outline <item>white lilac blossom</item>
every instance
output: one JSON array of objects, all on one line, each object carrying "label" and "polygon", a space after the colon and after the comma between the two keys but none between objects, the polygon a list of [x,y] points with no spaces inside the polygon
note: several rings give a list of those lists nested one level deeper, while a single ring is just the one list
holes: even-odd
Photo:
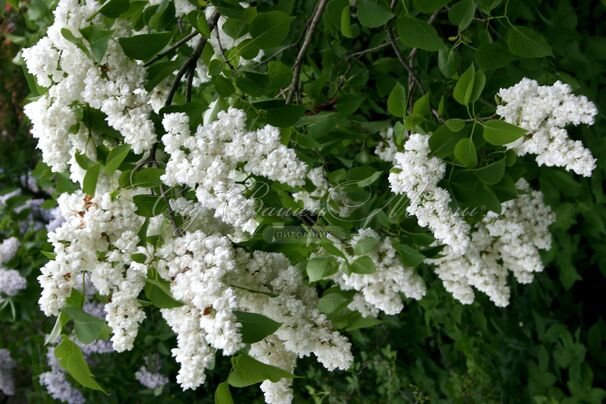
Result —
[{"label": "white lilac blossom", "polygon": [[217,120],[207,125],[200,125],[193,134],[189,128],[189,118],[183,113],[175,113],[164,115],[163,124],[167,132],[162,138],[166,152],[171,155],[161,180],[170,186],[181,184],[189,186],[195,189],[198,201],[208,209],[213,209],[217,218],[243,232],[252,233],[258,225],[255,215],[255,200],[244,195],[248,185],[253,185],[252,180],[242,183],[250,175],[260,176],[292,186],[303,186],[308,167],[298,159],[294,151],[281,144],[279,130],[271,126],[266,126],[254,132],[247,131],[245,127],[245,114],[241,110],[230,108],[227,112],[219,112]]},{"label": "white lilac blossom", "polygon": [[509,88],[500,89],[498,95],[503,103],[497,107],[497,114],[510,123],[521,127],[527,131],[526,135],[512,143],[505,145],[508,149],[512,149],[519,155],[534,154],[539,165],[564,167],[580,175],[590,176],[595,166],[595,159],[589,150],[583,147],[582,141],[570,139],[565,128],[567,125],[592,124],[597,113],[597,107],[584,96],[577,96],[572,93],[571,87],[558,81],[551,86],[541,86],[534,80],[524,78],[517,84]]},{"label": "white lilac blossom", "polygon": [[17,270],[11,269],[7,269],[0,267],[0,303],[3,302],[5,297],[11,297],[16,295],[20,291],[26,288],[27,284],[26,280]]},{"label": "white lilac blossom", "polygon": [[112,342],[117,352],[131,349],[139,325],[145,315],[137,300],[138,295],[144,286],[147,273],[147,266],[131,260],[132,254],[146,252],[137,246],[139,239],[137,235],[144,219],[135,214],[136,207],[126,193],[115,199],[107,192],[93,198],[78,192],[71,194],[62,194],[58,199],[58,206],[65,221],[59,228],[49,234],[49,241],[53,244],[55,259],[48,262],[41,270],[41,274],[38,278],[43,290],[40,300],[40,306],[46,315],[57,315],[82,273],[89,278],[101,295],[112,295],[112,301],[105,306],[106,318],[113,331]]},{"label": "white lilac blossom", "polygon": [[155,389],[162,386],[166,385],[169,381],[168,377],[160,373],[154,372],[149,371],[146,366],[143,365],[135,374],[135,377],[140,384],[149,389]]},{"label": "white lilac blossom", "polygon": [[78,130],[77,105],[87,105],[106,114],[108,125],[120,132],[137,153],[150,149],[156,138],[153,124],[149,116],[152,107],[148,104],[149,94],[144,90],[145,68],[126,56],[116,38],[132,35],[133,31],[124,20],[117,20],[113,26],[114,36],[109,40],[107,50],[101,62],[97,64],[79,48],[63,36],[62,30],[68,30],[76,37],[81,37],[80,30],[99,23],[104,18],[100,15],[90,19],[100,6],[97,1],[60,0],[54,12],[54,23],[49,27],[47,35],[32,47],[22,52],[27,67],[41,86],[48,88],[48,92],[35,101],[25,106],[25,112],[32,122],[32,134],[37,140],[45,162],[55,171],[64,171],[76,152],[89,153],[92,147],[86,148],[87,132],[82,124]]},{"label": "white lilac blossom", "polygon": [[322,206],[322,199],[326,197],[329,193],[330,187],[325,175],[323,167],[317,167],[312,169],[308,172],[307,177],[315,187],[312,191],[300,191],[292,194],[294,200],[302,203],[304,208],[309,212],[316,213],[320,211]]},{"label": "white lilac blossom", "polygon": [[12,372],[16,365],[14,361],[11,356],[10,351],[4,348],[0,348],[0,390],[4,395],[9,396],[14,395],[15,391],[14,380]]},{"label": "white lilac blossom", "polygon": [[20,241],[15,237],[10,238],[6,239],[0,244],[0,264],[5,263],[11,260],[15,256],[20,245]]},{"label": "white lilac blossom", "polygon": [[51,369],[52,370],[40,374],[40,382],[45,388],[51,397],[58,401],[69,404],[84,404],[85,400],[81,392],[77,389],[67,380],[67,376],[64,370],[60,366],[54,355],[54,347],[50,347],[47,353],[47,362]]},{"label": "white lilac blossom", "polygon": [[451,247],[454,253],[461,254],[465,252],[469,242],[469,226],[460,215],[451,206],[451,197],[448,191],[437,185],[444,175],[447,164],[435,156],[430,156],[430,151],[428,143],[429,136],[421,134],[412,134],[404,145],[404,151],[395,154],[395,167],[388,177],[393,193],[407,195],[409,203],[406,209],[407,213],[415,216],[420,226],[429,228],[437,240]]},{"label": "white lilac blossom", "polygon": [[345,337],[332,330],[329,321],[317,309],[317,296],[314,290],[306,286],[301,275],[282,254],[256,251],[252,254],[235,248],[226,236],[206,235],[200,230],[169,241],[158,252],[158,274],[171,283],[171,291],[174,297],[185,304],[180,307],[162,310],[162,314],[177,336],[177,347],[172,350],[173,355],[181,367],[176,380],[185,389],[195,388],[204,382],[206,369],[214,363],[215,352],[220,349],[224,355],[231,355],[243,346],[240,331],[240,325],[233,311],[237,310],[262,314],[283,324],[274,334],[276,349],[283,349],[295,357],[303,357],[313,353],[327,369],[347,368],[351,362],[350,344]]},{"label": "white lilac blossom", "polygon": [[[272,335],[259,342],[252,344],[249,353],[250,356],[266,364],[277,367],[288,372],[294,372],[297,357],[294,353],[287,351],[282,343],[277,337]],[[266,403],[273,404],[289,404],[293,401],[294,395],[292,391],[292,379],[285,378],[275,382],[266,380],[261,383],[261,389],[264,393]]]},{"label": "white lilac blossom", "polygon": [[[371,258],[375,267],[376,271],[370,274],[347,273],[341,270],[331,277],[339,286],[341,290],[352,290],[357,291],[348,307],[360,313],[365,317],[376,317],[380,311],[392,315],[397,314],[402,311],[403,307],[402,295],[408,298],[419,300],[425,295],[426,290],[422,278],[411,269],[404,266],[401,262],[392,242],[389,238],[382,239],[373,229],[362,229],[348,242],[352,246],[365,239],[376,239],[376,246],[365,255]],[[341,266],[347,261],[351,263],[359,257],[354,255],[345,258],[336,257]]]},{"label": "white lilac blossom", "polygon": [[488,295],[497,306],[506,306],[509,302],[510,292],[507,282],[508,272],[512,273],[519,283],[531,283],[534,273],[542,271],[543,267],[539,251],[549,249],[551,245],[551,236],[547,227],[555,220],[555,215],[543,201],[542,193],[531,189],[526,181],[521,178],[516,185],[520,193],[515,199],[502,203],[500,215],[491,211],[472,229],[470,245],[464,255],[455,254],[447,247],[443,257],[427,261],[436,265],[436,272],[446,288],[456,299],[465,304],[471,304],[474,299],[473,287]]}]

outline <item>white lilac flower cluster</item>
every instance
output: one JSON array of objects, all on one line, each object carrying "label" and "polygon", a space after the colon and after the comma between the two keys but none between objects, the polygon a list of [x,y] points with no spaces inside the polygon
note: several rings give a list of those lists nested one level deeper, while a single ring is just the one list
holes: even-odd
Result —
[{"label": "white lilac flower cluster", "polygon": [[541,86],[534,80],[525,78],[510,88],[499,89],[498,95],[503,103],[497,107],[497,114],[509,123],[519,126],[528,131],[526,135],[512,143],[506,145],[507,148],[512,149],[519,155],[534,154],[539,165],[564,167],[580,175],[589,177],[595,167],[595,159],[589,150],[583,147],[582,142],[570,139],[565,128],[567,125],[592,124],[597,113],[597,107],[584,96],[577,96],[572,93],[571,87],[558,81],[551,86]]},{"label": "white lilac flower cluster", "polygon": [[508,272],[512,273],[517,281],[524,284],[532,282],[533,273],[542,271],[544,267],[538,250],[548,250],[551,245],[551,235],[548,228],[556,217],[549,207],[544,204],[542,192],[531,190],[526,180],[520,179],[516,185],[520,193],[515,199],[502,203],[502,213],[490,212],[478,223],[474,227],[471,234],[471,243],[464,255],[453,254],[447,247],[445,256],[428,261],[436,265],[436,272],[447,290],[458,300],[465,304],[471,304],[474,299],[473,287],[485,293],[497,306],[503,307],[509,304],[510,290],[507,284]]},{"label": "white lilac flower cluster", "polygon": [[75,151],[83,153],[87,151],[88,132],[81,126],[77,130],[78,118],[74,105],[86,104],[107,114],[107,123],[122,134],[126,143],[131,144],[134,151],[140,153],[151,148],[156,138],[153,124],[149,116],[151,108],[148,102],[149,97],[144,88],[145,68],[124,55],[117,38],[133,35],[133,31],[123,20],[117,20],[112,27],[114,32],[101,63],[97,64],[76,45],[64,37],[62,30],[69,30],[74,37],[82,39],[81,29],[100,23],[103,17],[99,15],[90,19],[100,6],[96,0],[60,0],[54,12],[54,22],[49,28],[47,34],[35,46],[24,50],[22,55],[28,69],[35,77],[40,85],[48,89],[47,93],[25,107],[25,112],[32,122],[32,134],[37,140],[45,162],[55,171],[64,171],[70,161],[73,166]]},{"label": "white lilac flower cluster", "polygon": [[[332,330],[329,321],[317,309],[317,296],[314,289],[306,286],[300,273],[282,254],[257,251],[251,254],[243,250],[234,248],[227,236],[207,235],[200,230],[169,241],[159,251],[158,273],[171,283],[171,291],[174,297],[185,304],[180,307],[161,310],[164,318],[177,335],[177,348],[173,349],[173,355],[181,365],[176,381],[185,389],[195,388],[204,382],[206,369],[214,363],[215,351],[220,350],[226,355],[230,355],[243,347],[240,326],[234,311],[244,311],[262,314],[282,324],[272,336],[252,345],[251,352],[253,358],[263,344],[271,344],[272,356],[256,355],[258,360],[292,370],[297,357],[303,357],[313,353],[328,370],[347,368],[351,361],[350,344],[345,337]],[[287,395],[289,381],[280,381],[278,387],[267,381],[262,386],[269,401],[280,391]]]},{"label": "white lilac flower cluster", "polygon": [[445,172],[446,164],[437,157],[431,156],[428,142],[429,136],[421,134],[411,134],[404,146],[404,152],[395,153],[394,162],[395,166],[388,177],[393,193],[406,195],[409,200],[409,204],[406,209],[407,213],[416,217],[420,226],[429,228],[433,233],[435,238],[452,249],[455,254],[462,254],[467,249],[469,242],[469,226],[457,211],[451,207],[451,197],[448,191],[438,185]]},{"label": "white lilac flower cluster", "polygon": [[11,356],[10,351],[4,348],[0,348],[0,390],[3,394],[7,396],[11,396],[15,394],[15,389],[13,376],[12,372],[16,365],[14,361]]},{"label": "white lilac flower cluster", "polygon": [[81,392],[77,389],[68,381],[66,372],[62,369],[54,355],[54,347],[50,347],[47,353],[47,360],[50,370],[39,375],[40,383],[46,390],[52,398],[58,401],[69,404],[85,404],[85,399]]},{"label": "white lilac flower cluster", "polygon": [[[390,315],[398,314],[404,307],[402,296],[413,299],[419,300],[425,295],[426,291],[422,278],[411,269],[402,264],[390,238],[381,239],[375,230],[367,228],[360,230],[348,243],[354,247],[358,242],[373,239],[376,243],[375,247],[365,255],[371,258],[375,267],[375,272],[368,274],[347,273],[339,270],[332,278],[339,286],[341,290],[351,290],[356,291],[348,308],[358,312],[365,317],[376,317],[380,311]],[[337,256],[338,264],[343,265],[346,261],[351,263],[360,257],[354,255],[347,255],[345,259]]]},{"label": "white lilac flower cluster", "polygon": [[556,219],[553,213],[544,203],[541,192],[531,190],[527,182],[521,178],[516,185],[520,193],[516,199],[502,203],[500,215],[490,211],[479,223],[471,227],[450,207],[451,198],[448,192],[437,185],[444,173],[445,163],[435,156],[430,156],[427,135],[412,134],[405,144],[404,151],[395,155],[395,169],[388,178],[393,192],[405,194],[411,200],[406,212],[415,216],[421,226],[428,226],[437,240],[446,245],[442,257],[426,261],[435,266],[435,270],[447,290],[458,300],[468,305],[474,301],[473,287],[486,293],[497,306],[506,306],[509,301],[508,273],[512,272],[518,283],[530,283],[534,272],[543,271],[543,266],[539,252],[550,248],[551,236],[547,227]]},{"label": "white lilac flower cluster", "polygon": [[102,296],[111,294],[112,300],[105,307],[107,321],[113,331],[112,342],[117,352],[131,349],[139,324],[146,317],[137,300],[138,295],[144,286],[147,273],[147,266],[133,261],[130,257],[135,253],[146,253],[143,248],[137,246],[139,239],[137,234],[144,220],[135,214],[135,205],[124,194],[114,200],[108,192],[93,198],[80,192],[71,194],[62,194],[58,199],[58,206],[65,221],[61,226],[49,233],[49,241],[53,244],[55,259],[48,262],[41,270],[41,274],[38,278],[43,290],[40,300],[41,307],[46,315],[57,315],[63,306],[73,287],[84,273]]},{"label": "white lilac flower cluster", "polygon": [[26,288],[27,284],[26,280],[17,270],[5,268],[3,264],[11,260],[15,256],[20,245],[19,239],[12,237],[4,240],[0,245],[0,304],[4,301],[6,297],[12,297],[22,290]]},{"label": "white lilac flower cluster", "polygon": [[266,126],[254,132],[246,131],[244,111],[232,108],[227,111],[219,113],[217,120],[207,125],[199,125],[194,133],[190,132],[188,115],[181,113],[175,113],[164,115],[163,124],[167,134],[162,137],[166,152],[171,155],[161,180],[169,186],[186,185],[195,189],[198,201],[208,209],[214,210],[215,216],[240,231],[252,234],[258,225],[255,215],[255,199],[245,197],[245,192],[252,181],[244,181],[251,175],[260,176],[292,186],[303,186],[308,167],[298,159],[294,151],[281,144],[279,130],[271,126]]}]

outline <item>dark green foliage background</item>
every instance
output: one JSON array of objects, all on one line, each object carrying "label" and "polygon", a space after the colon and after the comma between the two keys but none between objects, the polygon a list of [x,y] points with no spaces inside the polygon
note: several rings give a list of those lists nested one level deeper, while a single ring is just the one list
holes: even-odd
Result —
[{"label": "dark green foliage background", "polygon": [[[606,326],[602,318],[606,312],[606,215],[603,179],[606,172],[606,28],[606,5],[601,1],[477,0],[474,17],[459,35],[456,20],[449,12],[457,2],[442,0],[396,1],[396,16],[384,22],[382,17],[390,6],[387,1],[358,0],[350,15],[351,28],[344,26],[343,9],[350,3],[346,0],[330,0],[308,51],[301,73],[301,90],[294,99],[307,116],[291,132],[291,142],[306,161],[324,164],[328,171],[365,164],[385,173],[390,168],[371,155],[380,129],[396,122],[387,110],[387,99],[397,82],[407,89],[408,75],[388,42],[386,26],[398,33],[398,20],[405,12],[423,22],[439,9],[432,24],[443,44],[441,51],[418,50],[413,66],[426,92],[415,87],[409,97],[412,103],[429,93],[430,104],[445,118],[468,118],[466,109],[453,99],[453,90],[458,78],[472,63],[486,75],[486,86],[474,108],[476,116],[487,117],[494,114],[495,92],[528,76],[546,85],[558,80],[569,83],[578,94],[586,94],[600,109],[595,126],[570,129],[571,136],[582,140],[599,161],[591,179],[581,178],[559,169],[538,167],[530,159],[517,162],[558,215],[553,227],[554,247],[543,256],[547,268],[529,285],[512,285],[511,305],[499,309],[480,293],[473,305],[464,306],[454,300],[428,268],[421,268],[428,285],[428,295],[419,302],[410,302],[400,316],[385,317],[379,326],[351,332],[356,362],[350,371],[328,373],[311,359],[301,360],[295,385],[297,402],[354,403],[455,402],[488,403],[600,403],[606,398]],[[52,2],[34,0],[8,3],[19,5],[19,12],[8,8],[0,26],[0,79],[1,183],[4,191],[18,186],[16,177],[34,168],[38,157],[21,111],[27,85],[21,69],[11,62],[21,48],[37,42],[50,22]],[[210,65],[211,81],[196,92],[198,102],[209,103],[218,92],[224,101],[230,96],[260,124],[279,119],[256,101],[277,97],[290,81],[290,70],[298,51],[297,43],[314,8],[315,1],[249,1],[258,11],[279,9],[294,17],[286,40],[265,53],[272,61],[233,69],[226,63]],[[174,382],[157,398],[138,384],[133,376],[146,354],[157,352],[164,358],[163,369],[173,380],[177,369],[169,354],[175,338],[156,312],[149,311],[132,353],[99,355],[91,366],[97,379],[112,392],[110,397],[86,390],[90,402],[213,402],[214,389],[229,371],[229,360],[222,357],[204,385],[195,392],[182,393]],[[16,301],[16,318],[6,309],[0,312],[1,345],[10,349],[18,363],[18,395],[6,402],[51,402],[36,378],[46,367],[43,338],[53,325],[37,308],[37,270],[46,260],[40,253],[47,235],[30,231],[25,236],[26,243],[11,264],[28,277],[28,289]],[[509,52],[530,47],[511,39],[514,26],[532,30],[546,39],[548,57],[519,57]],[[4,238],[17,233],[19,219],[9,208],[3,208],[0,229]],[[430,133],[442,125],[427,111],[409,119]],[[261,401],[258,388],[232,389],[236,402]],[[374,186],[378,196],[367,209],[379,206],[387,193],[385,177]],[[234,12],[228,20],[235,27],[249,28],[245,12]],[[500,54],[487,56],[480,51],[490,43],[500,44]],[[159,29],[178,32],[177,22],[167,19]],[[359,22],[355,12],[365,6],[369,20]],[[215,1],[226,10],[237,8],[234,1]],[[411,51],[405,39],[397,45],[405,56]],[[176,94],[177,105],[184,102],[184,95]],[[292,258],[305,252],[290,251]],[[488,164],[480,153],[480,165]]]}]

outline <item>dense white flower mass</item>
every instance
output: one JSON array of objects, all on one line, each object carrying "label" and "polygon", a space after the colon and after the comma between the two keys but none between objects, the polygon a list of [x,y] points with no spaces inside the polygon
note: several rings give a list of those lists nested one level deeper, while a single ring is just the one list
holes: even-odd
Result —
[{"label": "dense white flower mass", "polygon": [[16,365],[14,361],[11,356],[10,351],[4,348],[0,348],[0,391],[7,396],[11,396],[14,395],[15,391],[14,381],[12,372]]},{"label": "dense white flower mass", "polygon": [[207,235],[199,230],[174,239],[163,246],[159,252],[158,274],[171,282],[171,291],[174,297],[183,302],[184,306],[161,310],[164,318],[177,335],[177,348],[173,349],[173,355],[182,366],[176,380],[184,389],[195,388],[204,382],[206,369],[213,363],[216,350],[220,350],[227,355],[231,355],[244,346],[241,339],[240,325],[234,311],[238,310],[262,314],[282,324],[274,334],[276,349],[283,349],[295,357],[303,357],[313,353],[327,369],[347,368],[352,359],[347,338],[331,330],[330,322],[317,310],[317,296],[315,290],[306,286],[301,275],[282,254],[256,251],[252,254],[240,249],[235,249],[226,236]]},{"label": "dense white flower mass", "polygon": [[308,167],[298,159],[294,151],[281,144],[279,130],[271,126],[266,126],[254,132],[246,131],[244,111],[232,108],[227,111],[219,112],[217,120],[207,125],[199,125],[194,133],[190,133],[188,116],[183,113],[175,113],[164,115],[163,124],[167,134],[162,137],[166,152],[171,155],[162,179],[169,187],[180,184],[189,186],[195,189],[197,198],[206,208],[214,210],[216,217],[244,232],[252,233],[258,225],[255,215],[255,200],[244,195],[253,182],[246,179],[251,175],[260,176],[292,186],[303,186]]},{"label": "dense white flower mass", "polygon": [[436,239],[452,248],[454,253],[461,254],[466,250],[469,242],[469,226],[457,212],[451,208],[451,197],[447,190],[437,185],[444,175],[446,164],[438,158],[430,155],[430,151],[428,143],[429,136],[421,134],[412,134],[404,145],[404,152],[395,154],[395,170],[390,173],[389,180],[393,193],[406,195],[410,201],[405,211],[417,218],[418,224],[423,227],[428,227],[433,233]]},{"label": "dense white flower mass", "polygon": [[464,255],[455,254],[447,247],[445,256],[427,261],[436,265],[436,272],[449,292],[458,300],[466,304],[472,303],[474,299],[473,287],[487,294],[497,306],[506,306],[509,302],[510,291],[507,282],[508,272],[512,273],[519,283],[531,283],[534,273],[542,271],[543,267],[539,251],[549,249],[551,245],[551,235],[548,228],[555,220],[555,215],[548,206],[544,204],[542,192],[531,190],[526,180],[520,179],[516,185],[520,193],[515,199],[502,203],[502,210],[500,214],[489,212],[472,230],[470,245]]},{"label": "dense white flower mass", "polygon": [[73,287],[83,274],[90,278],[95,288],[103,295],[112,294],[112,301],[105,306],[108,322],[114,333],[112,339],[115,350],[120,351],[131,349],[138,327],[145,315],[136,299],[144,286],[147,273],[147,266],[132,261],[131,255],[141,251],[137,244],[139,240],[137,234],[143,222],[143,218],[135,214],[135,204],[124,195],[115,199],[107,192],[93,198],[79,192],[71,194],[62,194],[58,200],[58,206],[66,222],[49,234],[49,240],[53,245],[56,257],[44,266],[38,279],[43,289],[40,304],[46,315],[56,315],[63,306]]},{"label": "dense white flower mass", "polygon": [[[348,307],[353,310],[360,312],[364,317],[376,317],[380,311],[390,315],[397,314],[402,311],[403,307],[402,295],[408,298],[419,300],[424,296],[426,291],[424,283],[420,276],[411,269],[402,265],[390,238],[382,239],[373,229],[361,229],[351,240],[350,244],[354,246],[359,242],[366,239],[375,239],[377,244],[372,251],[366,254],[372,259],[376,270],[370,274],[346,273],[342,271],[337,272],[332,278],[342,290],[352,290],[357,291]],[[354,255],[344,258],[336,257],[341,265],[346,261],[351,262],[360,257]]]},{"label": "dense white flower mass", "polygon": [[76,151],[85,152],[81,138],[86,140],[88,132],[82,125],[78,125],[78,106],[83,104],[99,110],[107,115],[107,123],[121,134],[126,142],[132,145],[134,151],[139,153],[149,149],[157,138],[149,114],[152,108],[148,103],[149,96],[143,88],[145,77],[145,68],[124,55],[117,38],[132,35],[134,31],[122,20],[116,22],[113,27],[114,33],[108,44],[106,53],[100,63],[96,63],[79,47],[64,37],[62,30],[67,30],[74,36],[83,40],[79,30],[99,23],[103,17],[99,15],[89,20],[99,6],[97,1],[60,0],[54,12],[54,23],[49,27],[47,35],[31,48],[23,50],[23,58],[30,73],[34,75],[39,84],[49,90],[35,101],[25,106],[25,112],[32,122],[32,134],[37,140],[45,162],[55,171],[64,171]]},{"label": "dense white flower mass", "polygon": [[498,95],[501,99],[503,104],[497,107],[497,114],[510,123],[522,127],[528,131],[527,135],[505,146],[515,151],[518,155],[535,154],[537,163],[541,165],[562,167],[584,176],[590,176],[595,166],[595,160],[589,150],[583,147],[582,142],[570,139],[565,128],[567,125],[592,124],[597,113],[597,107],[584,96],[574,96],[571,87],[558,81],[551,86],[541,86],[534,80],[525,78],[512,87],[499,90]]}]

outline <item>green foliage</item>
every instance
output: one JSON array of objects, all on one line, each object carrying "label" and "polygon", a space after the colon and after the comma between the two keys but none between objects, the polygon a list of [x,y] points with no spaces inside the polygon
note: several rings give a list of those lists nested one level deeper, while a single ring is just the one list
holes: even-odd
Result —
[{"label": "green foliage", "polygon": [[[592,128],[570,128],[571,137],[582,140],[599,160],[592,179],[582,179],[556,168],[538,167],[529,157],[516,158],[502,147],[525,135],[524,130],[495,118],[495,93],[527,76],[547,85],[559,79],[606,111],[606,59],[605,4],[597,2],[518,0],[412,0],[392,2],[329,0],[304,59],[296,101],[286,106],[282,98],[293,77],[293,65],[315,1],[252,1],[246,9],[233,0],[215,2],[226,18],[224,30],[233,37],[248,37],[220,58],[201,57],[211,80],[194,90],[194,102],[188,103],[184,91],[177,92],[173,108],[197,117],[213,100],[217,112],[231,105],[244,109],[253,128],[269,123],[281,128],[284,143],[295,149],[302,161],[325,168],[331,185],[347,183],[343,190],[355,207],[348,221],[325,215],[316,226],[333,226],[347,234],[367,224],[392,238],[401,262],[422,274],[430,292],[422,301],[407,301],[402,315],[365,319],[347,309],[352,295],[332,288],[328,278],[339,270],[363,275],[377,270],[367,256],[377,244],[371,239],[363,239],[352,248],[359,258],[339,268],[335,256],[343,253],[331,242],[271,245],[255,240],[243,248],[261,248],[286,253],[318,289],[320,310],[353,340],[354,368],[329,374],[304,357],[300,362],[302,377],[293,380],[299,402],[351,403],[379,402],[598,403],[606,400],[606,330],[602,290],[606,285],[606,198],[603,190],[606,150],[602,140],[605,122],[602,112]],[[28,289],[0,309],[4,341],[18,363],[18,402],[49,402],[37,376],[46,370],[41,331],[50,332],[49,343],[62,336],[55,352],[74,380],[95,390],[83,390],[89,402],[254,402],[258,389],[242,387],[294,375],[240,353],[232,360],[218,356],[206,384],[196,392],[183,392],[172,384],[156,396],[140,387],[131,377],[145,355],[158,352],[172,381],[178,367],[170,360],[175,338],[155,309],[181,306],[170,293],[168,283],[150,276],[140,300],[147,299],[146,319],[132,353],[94,358],[89,369],[73,337],[84,343],[108,336],[105,322],[83,312],[77,303],[65,308],[56,320],[43,320],[37,305],[39,268],[48,260],[45,230],[19,230],[22,214],[13,209],[24,202],[16,197],[0,208],[2,238],[20,234],[24,243],[11,265],[28,278]],[[450,191],[455,208],[480,212],[470,217],[472,222],[515,196],[515,181],[523,174],[544,196],[557,215],[552,248],[542,256],[547,268],[529,285],[513,286],[510,307],[498,309],[481,296],[469,307],[453,300],[423,261],[441,254],[426,231],[406,217],[405,203],[390,195],[387,177],[391,167],[373,154],[381,131],[393,125],[395,146],[401,151],[408,132],[429,133],[432,153],[449,164],[441,185]],[[39,185],[54,188],[47,200],[77,188],[65,173],[52,173],[40,160],[19,105],[25,97],[28,78],[33,98],[45,92],[11,62],[20,48],[34,44],[50,21],[52,1],[10,2],[12,8],[3,11],[15,30],[2,29],[3,46],[0,50],[0,72],[5,79],[0,84],[0,148],[5,156],[0,177],[2,192],[21,187],[16,179],[33,169]],[[136,60],[149,60],[195,29],[207,37],[210,33],[202,8],[182,18],[171,17],[169,2],[146,14],[136,1],[110,0],[99,3],[105,26],[76,32],[60,32],[99,65],[107,49],[112,19],[125,15],[147,33],[119,40],[126,54]],[[164,214],[168,206],[156,188],[162,168],[135,166],[139,159],[127,145],[117,145],[121,135],[109,127],[102,112],[82,106],[82,124],[95,133],[108,134],[105,155],[99,144],[96,161],[76,155],[77,162],[85,169],[84,192],[93,196],[100,176],[121,172],[121,186],[146,186],[148,193],[135,196],[139,216],[152,217]],[[192,51],[183,45],[147,68],[147,91],[162,89]],[[274,333],[281,324],[255,313],[238,313],[247,344]],[[296,204],[284,189],[275,188],[262,199],[267,205]],[[394,52],[386,30],[396,33],[396,45],[423,85],[416,85]],[[281,217],[263,217],[262,224],[293,224]],[[321,246],[332,255],[307,258]],[[100,384],[112,395],[105,397]],[[132,258],[145,263],[145,256]]]}]

